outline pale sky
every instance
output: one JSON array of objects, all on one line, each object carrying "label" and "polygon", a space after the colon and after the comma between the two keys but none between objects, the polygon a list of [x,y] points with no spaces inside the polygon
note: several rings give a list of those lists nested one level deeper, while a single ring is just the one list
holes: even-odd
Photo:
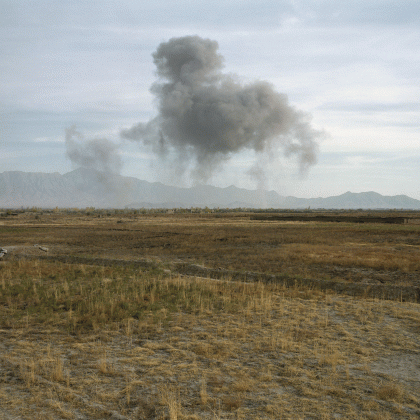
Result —
[{"label": "pale sky", "polygon": [[[277,92],[287,94],[290,105],[312,116],[312,126],[328,134],[320,143],[316,162],[303,177],[295,160],[275,152],[257,157],[254,152],[244,151],[231,155],[207,182],[212,185],[223,187],[231,185],[252,189],[259,187],[298,197],[323,197],[351,192],[375,191],[384,195],[406,194],[420,200],[420,0],[381,1],[299,0],[282,1],[230,0],[160,1],[72,0],[0,0],[0,171],[54,172],[65,173],[75,168],[66,155],[65,130],[75,125],[85,139],[105,138],[115,143],[121,158],[121,174],[172,185],[190,186],[193,181],[187,177],[175,178],[171,166],[160,159],[145,145],[121,139],[119,132],[139,122],[146,122],[157,114],[157,105],[150,88],[157,78],[152,56],[160,44],[176,37],[195,35],[219,42],[219,52],[224,58],[223,73],[234,74],[244,84],[259,80],[271,82]],[[257,166],[264,169],[264,176],[257,181],[249,175]]]}]

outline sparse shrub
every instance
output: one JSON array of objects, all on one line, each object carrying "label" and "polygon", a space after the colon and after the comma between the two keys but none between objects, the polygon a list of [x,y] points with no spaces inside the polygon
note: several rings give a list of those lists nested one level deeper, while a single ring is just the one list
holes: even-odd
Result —
[{"label": "sparse shrub", "polygon": [[400,401],[403,395],[403,391],[400,385],[396,383],[392,382],[384,384],[377,388],[375,393],[378,398],[383,400],[390,401],[390,400],[395,401]]},{"label": "sparse shrub", "polygon": [[226,410],[232,411],[237,409],[242,406],[243,402],[241,397],[240,396],[236,396],[230,395],[222,398],[222,401],[225,406],[228,409]]}]

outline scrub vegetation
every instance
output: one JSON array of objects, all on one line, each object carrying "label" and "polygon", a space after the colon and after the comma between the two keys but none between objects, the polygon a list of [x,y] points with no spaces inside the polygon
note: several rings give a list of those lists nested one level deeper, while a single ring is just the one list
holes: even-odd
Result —
[{"label": "scrub vegetation", "polygon": [[[23,212],[1,218],[0,245],[9,250],[0,265],[0,417],[7,419],[339,419],[417,419],[420,415],[420,308],[416,296],[419,268],[419,226],[415,224],[393,225],[252,220],[248,213],[182,214],[142,214],[91,210],[87,211]],[[380,297],[351,296],[316,287],[315,279],[332,279],[337,283],[413,288],[413,299],[387,300]],[[181,268],[191,266],[220,270],[220,277],[188,275]],[[264,281],[263,274],[283,275],[296,280],[313,279],[310,287],[299,282]],[[242,281],[233,274],[250,272],[262,274],[260,280]]]}]

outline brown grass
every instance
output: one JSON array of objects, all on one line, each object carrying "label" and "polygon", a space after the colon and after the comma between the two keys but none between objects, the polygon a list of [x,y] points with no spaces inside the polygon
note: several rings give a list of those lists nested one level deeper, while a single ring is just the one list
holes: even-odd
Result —
[{"label": "brown grass", "polygon": [[403,395],[403,391],[402,387],[398,384],[394,383],[385,383],[387,384],[383,384],[377,388],[375,393],[378,398],[383,400],[390,401],[399,401],[402,399]]},{"label": "brown grass", "polygon": [[0,237],[4,245],[41,243],[49,247],[49,254],[70,250],[73,255],[127,258],[150,257],[168,261],[178,260],[202,263],[209,267],[282,274],[356,282],[373,282],[391,284],[419,284],[414,275],[420,271],[420,225],[410,224],[406,225],[301,222],[251,220],[248,214],[229,215],[217,214],[142,215],[129,213],[99,218],[82,214],[69,215],[58,213],[44,214],[42,223],[33,219],[33,215],[25,213],[6,221]]},{"label": "brown grass", "polygon": [[[297,286],[288,288],[278,284],[242,283],[181,276],[166,271],[166,261],[182,256],[169,247],[154,247],[156,268],[144,269],[118,265],[100,266],[18,258],[17,247],[0,270],[0,418],[47,419],[111,418],[130,419],[324,419],[335,418],[358,419],[414,419],[420,417],[419,354],[420,309],[417,303],[352,298]],[[198,240],[200,231],[204,235],[189,256],[208,264],[242,257],[241,252],[254,243],[254,251],[263,260],[272,254],[255,238],[269,238],[266,222],[257,227],[243,218],[218,219],[150,218],[142,220],[125,218],[118,226],[130,223],[144,232],[135,240],[145,243],[148,232],[157,236],[167,231],[166,239],[189,233]],[[11,230],[0,233],[1,246],[20,244],[20,251],[37,256],[32,243],[46,243],[52,253],[108,255],[106,250],[119,246],[120,257],[129,259],[143,254],[133,248],[130,229],[122,231],[128,243],[105,238],[115,228],[112,222],[79,217],[66,220],[71,229],[56,214],[58,227],[26,227],[8,226]],[[358,239],[372,242],[377,234],[385,240],[380,246],[389,247],[394,234],[408,241],[411,227],[330,226],[332,242],[322,244],[327,235],[325,226],[292,225],[288,238],[302,236],[301,246],[312,228],[320,234],[311,236],[325,250],[328,246],[339,250]],[[222,246],[216,254],[216,242],[206,237],[217,237],[222,234],[237,242],[230,252]],[[305,255],[297,254],[295,265],[314,277],[319,267],[306,264]],[[398,270],[386,275],[409,275]],[[98,241],[97,249],[91,245],[95,234]],[[232,236],[248,234],[246,240]]]}]

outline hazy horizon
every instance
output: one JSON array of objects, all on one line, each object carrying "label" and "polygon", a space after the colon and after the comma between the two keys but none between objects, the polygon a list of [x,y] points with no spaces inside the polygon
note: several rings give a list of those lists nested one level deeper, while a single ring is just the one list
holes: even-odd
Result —
[{"label": "hazy horizon", "polygon": [[[122,185],[126,185],[127,179],[132,179],[140,181],[144,181],[150,185],[159,184],[165,187],[186,190],[196,189],[200,190],[202,186],[217,189],[210,191],[215,191],[220,188],[223,190],[232,188],[248,192],[260,194],[267,194],[276,193],[279,198],[291,198],[301,200],[319,200],[344,197],[349,194],[354,197],[363,196],[371,199],[376,197],[389,198],[405,197],[416,200],[415,198],[405,194],[395,194],[391,195],[381,194],[376,191],[365,191],[355,192],[348,190],[336,195],[321,197],[323,196],[303,197],[292,195],[282,195],[274,190],[263,190],[260,188],[248,188],[238,187],[233,184],[222,187],[213,186],[207,183],[197,183],[191,186],[170,185],[157,181],[148,181],[140,179],[136,177],[128,177],[119,174],[102,171],[92,168],[87,168],[79,167],[63,174],[59,172],[38,172],[8,171],[0,172],[0,176],[6,173],[20,173],[26,175],[43,175],[41,176],[57,175],[61,176],[74,174],[85,183],[81,190],[87,187],[93,188],[97,187],[110,197],[118,198],[122,193],[128,200],[137,201],[143,201],[141,195],[132,195],[126,191],[120,191],[119,189]],[[39,189],[43,190],[46,186],[39,185],[39,181],[44,178],[38,178],[34,192]],[[25,189],[31,188],[34,181],[28,178],[29,182]],[[54,186],[47,181],[47,187],[53,187],[52,191],[54,191]],[[80,178],[79,171],[83,171],[82,174],[87,178]],[[59,195],[65,193],[65,190],[61,189]],[[3,198],[9,195],[6,191],[2,191],[5,195]],[[11,188],[6,183],[6,190]],[[94,180],[94,184],[90,184],[90,180]],[[23,185],[19,183],[19,188]],[[22,195],[20,191],[17,195]],[[123,179],[118,180],[119,176]],[[52,196],[49,191],[48,195]]]},{"label": "hazy horizon", "polygon": [[[10,171],[67,173],[79,166],[97,168],[148,181],[187,187],[201,180],[213,186],[273,190],[281,195],[306,198],[336,196],[344,193],[374,191],[385,196],[404,195],[420,200],[420,102],[419,46],[420,34],[420,2],[368,1],[363,2],[325,1],[256,2],[247,1],[177,3],[120,1],[56,3],[0,0],[1,41],[0,118],[0,172]],[[236,127],[228,132],[222,124],[204,145],[205,129],[216,127],[217,119],[202,121],[180,119],[166,118],[174,97],[188,91],[192,101],[211,107],[214,100],[224,104],[223,110]],[[194,40],[194,49],[189,48],[207,63],[209,72],[174,76],[173,67],[162,67],[177,47]],[[288,114],[288,125],[280,127],[262,123],[262,110],[248,104],[262,92],[271,102],[265,121]],[[202,126],[199,136],[191,138],[191,127]],[[238,108],[238,98],[249,107]]]}]

